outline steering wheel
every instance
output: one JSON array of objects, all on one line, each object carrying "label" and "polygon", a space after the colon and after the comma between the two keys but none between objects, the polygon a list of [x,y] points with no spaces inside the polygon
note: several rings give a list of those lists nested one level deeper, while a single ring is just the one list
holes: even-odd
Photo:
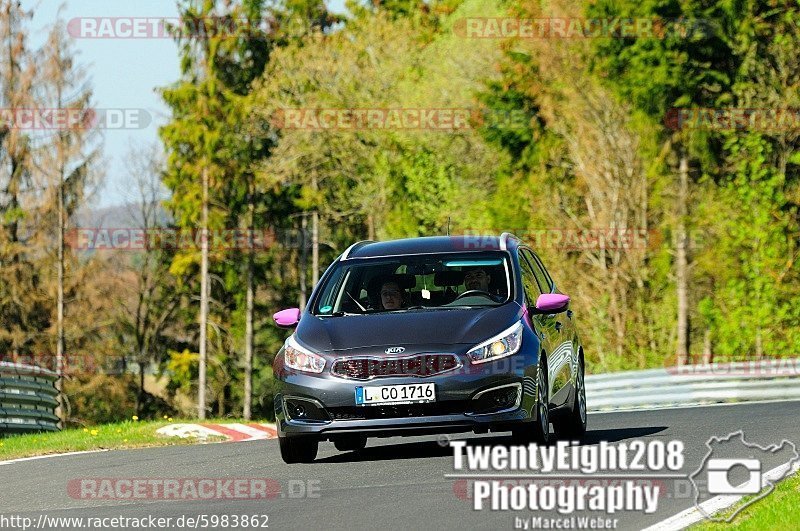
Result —
[{"label": "steering wheel", "polygon": [[454,302],[462,298],[469,296],[483,296],[490,299],[494,300],[494,296],[490,293],[482,290],[467,290],[456,297],[453,301]]}]

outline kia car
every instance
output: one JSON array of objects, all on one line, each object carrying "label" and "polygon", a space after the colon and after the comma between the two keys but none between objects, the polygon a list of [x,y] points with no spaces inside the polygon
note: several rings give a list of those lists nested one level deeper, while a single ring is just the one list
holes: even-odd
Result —
[{"label": "kia car", "polygon": [[364,241],[353,244],[326,269],[304,309],[290,308],[273,315],[279,327],[295,328],[275,357],[274,374],[277,381],[274,403],[281,455],[286,463],[311,462],[316,458],[320,441],[331,441],[339,451],[362,451],[370,438],[465,432],[511,432],[515,441],[547,444],[555,435],[577,441],[585,434],[587,418],[584,379],[584,355],[569,297],[561,292],[534,250],[508,232],[498,236],[448,236],[413,238],[381,242]]}]

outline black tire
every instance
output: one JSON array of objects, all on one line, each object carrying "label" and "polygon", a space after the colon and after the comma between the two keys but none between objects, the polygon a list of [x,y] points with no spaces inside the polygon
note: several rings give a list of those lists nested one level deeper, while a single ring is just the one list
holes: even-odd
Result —
[{"label": "black tire", "polygon": [[279,445],[282,458],[286,464],[305,463],[309,463],[314,461],[318,452],[319,440],[308,437],[279,437]]},{"label": "black tire", "polygon": [[545,357],[541,355],[539,364],[537,368],[537,397],[536,404],[537,412],[535,421],[525,423],[522,427],[512,430],[512,438],[515,444],[526,444],[532,442],[542,445],[546,445],[550,443],[552,438],[550,430],[549,401],[549,386],[547,368]]},{"label": "black tire", "polygon": [[579,357],[576,378],[576,382],[573,406],[571,412],[557,423],[555,427],[559,437],[564,440],[577,441],[581,441],[585,435],[587,426],[587,408],[585,388],[584,367],[582,357]]},{"label": "black tire", "polygon": [[357,452],[362,450],[366,447],[367,441],[367,437],[362,435],[355,436],[349,436],[333,440],[336,449],[342,452]]}]

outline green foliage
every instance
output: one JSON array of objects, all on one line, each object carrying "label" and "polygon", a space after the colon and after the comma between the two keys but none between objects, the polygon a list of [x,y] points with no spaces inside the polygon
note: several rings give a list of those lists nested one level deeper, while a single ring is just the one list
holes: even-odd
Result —
[{"label": "green foliage", "polygon": [[[80,426],[103,424],[128,419],[137,414],[138,385],[136,376],[132,374],[113,376],[105,374],[83,374],[77,374],[66,381],[65,391],[71,410],[68,424]],[[144,398],[145,404],[139,413],[140,419],[158,419],[166,415],[171,416],[175,414],[175,409],[160,397],[148,394]]]},{"label": "green foliage", "polygon": [[[331,16],[321,0],[182,1],[179,8],[187,30],[211,15],[235,34],[202,38],[179,32],[181,78],[161,92],[173,115],[160,132],[167,159],[161,176],[170,195],[165,204],[175,228],[191,231],[200,227],[203,172],[209,176],[209,228],[272,231],[277,241],[253,253],[241,248],[211,248],[208,391],[220,414],[238,411],[242,404],[247,270],[253,265],[255,298],[254,413],[272,416],[272,360],[287,334],[272,324],[269,315],[298,301],[302,258],[309,262],[310,249],[299,249],[301,221],[318,217],[320,270],[354,241],[463,232],[516,231],[543,256],[558,284],[572,295],[591,371],[622,370],[674,363],[676,336],[676,245],[680,226],[690,233],[688,287],[693,359],[700,359],[701,337],[709,340],[712,353],[726,357],[792,355],[800,349],[800,241],[800,134],[795,128],[675,129],[670,117],[676,108],[721,107],[775,109],[800,107],[800,7],[790,2],[689,0],[506,1],[465,0],[349,2],[350,17]],[[18,131],[0,129],[0,351],[20,355],[52,349],[52,231],[34,229],[52,226],[52,200],[46,193],[35,206],[24,198],[39,197],[37,186],[52,182],[36,166],[54,166]],[[135,354],[158,361],[174,398],[196,394],[200,248],[167,251],[142,271],[172,276],[150,291],[157,309],[173,312],[156,337],[158,348]],[[131,272],[117,261],[68,258],[67,298],[76,313],[66,319],[71,346],[96,352],[123,345],[136,331],[136,319],[124,319],[106,309]],[[569,17],[655,20],[658,32],[653,37],[577,39],[468,39],[459,32],[465,18],[507,16],[528,18]],[[466,109],[475,119],[469,128],[441,131],[370,127],[350,129],[296,129],[281,123],[282,113],[325,109]],[[11,10],[0,36],[8,57],[0,65],[0,93],[10,106],[32,106],[32,96],[47,92],[33,77],[33,54],[25,48],[24,12]],[[132,378],[97,375],[70,383],[77,418],[91,423],[128,416],[136,400]],[[566,248],[553,244],[552,231],[573,234],[588,230],[646,231],[646,245],[630,248]],[[65,173],[68,213],[76,212],[91,174],[91,156]],[[689,195],[678,204],[678,163],[685,152],[690,166]],[[120,336],[116,343],[70,317],[80,312]],[[93,405],[90,396],[107,396],[108,405]],[[167,406],[151,401],[145,406],[154,414]],[[100,273],[122,270],[119,279]],[[98,286],[88,280],[110,277]]]}]

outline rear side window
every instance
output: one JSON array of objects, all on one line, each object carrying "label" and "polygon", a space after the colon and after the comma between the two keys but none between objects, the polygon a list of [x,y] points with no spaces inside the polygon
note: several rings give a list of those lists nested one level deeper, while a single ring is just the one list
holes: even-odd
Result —
[{"label": "rear side window", "polygon": [[539,287],[540,293],[550,293],[551,289],[550,286],[550,282],[536,258],[530,250],[522,248],[521,251],[531,271],[534,276]]},{"label": "rear side window", "polygon": [[521,253],[520,252],[519,260],[521,271],[521,275],[524,293],[529,305],[533,305],[541,294],[543,293],[536,279],[533,269]]},{"label": "rear side window", "polygon": [[533,265],[535,270],[538,269],[542,272],[547,282],[547,292],[551,291],[552,286],[554,286],[554,282],[552,278],[539,257],[533,252],[529,251],[530,255],[532,256],[535,261],[532,265]]}]

